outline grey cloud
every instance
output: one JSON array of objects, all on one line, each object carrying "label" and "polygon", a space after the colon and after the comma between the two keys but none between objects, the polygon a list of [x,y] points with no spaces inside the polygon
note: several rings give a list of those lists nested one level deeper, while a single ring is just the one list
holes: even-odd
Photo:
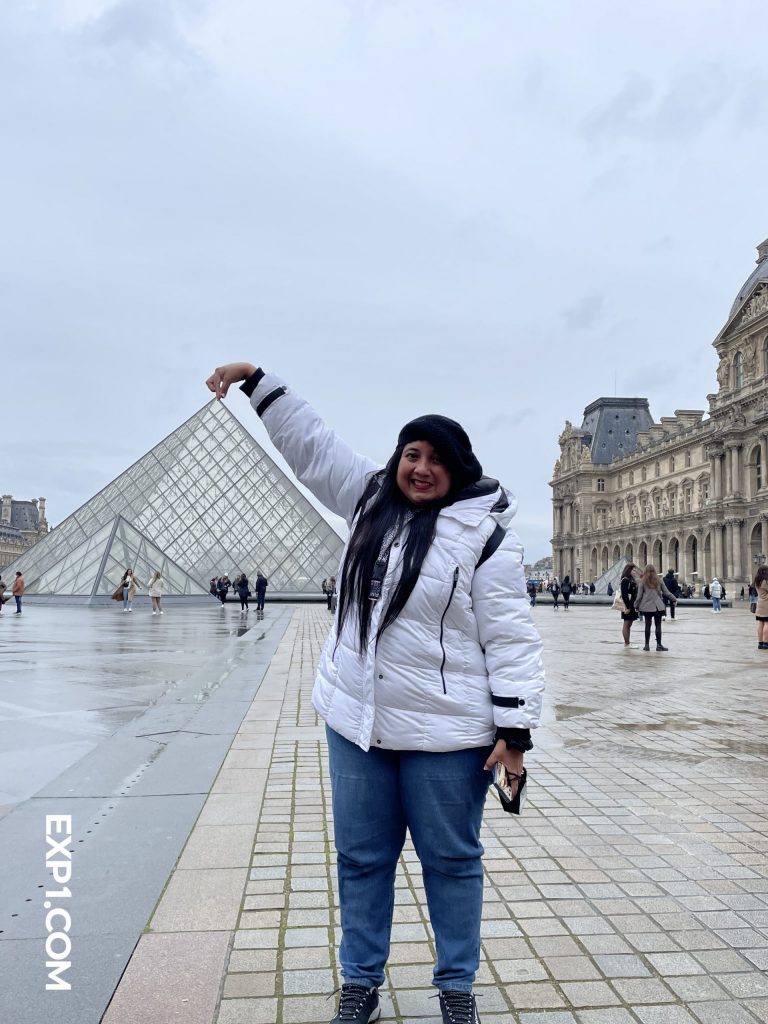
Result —
[{"label": "grey cloud", "polygon": [[499,412],[493,415],[488,421],[485,428],[487,432],[508,431],[514,429],[524,422],[530,417],[534,415],[535,411],[531,406],[526,406],[514,412]]},{"label": "grey cloud", "polygon": [[561,315],[567,327],[572,330],[580,331],[592,328],[599,320],[604,306],[605,298],[604,294],[598,291],[590,291],[576,302],[562,310]]},{"label": "grey cloud", "polygon": [[655,88],[651,80],[644,75],[632,75],[614,96],[587,116],[582,125],[582,133],[588,141],[607,141],[619,138],[667,141],[697,136],[712,122],[733,99],[739,99],[743,84],[741,71],[733,72],[713,63],[678,74],[663,91]]}]

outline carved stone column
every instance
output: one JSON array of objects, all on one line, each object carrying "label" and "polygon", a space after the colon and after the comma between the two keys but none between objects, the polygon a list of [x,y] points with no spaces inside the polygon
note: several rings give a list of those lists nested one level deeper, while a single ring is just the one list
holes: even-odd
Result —
[{"label": "carved stone column", "polygon": [[768,557],[768,515],[763,514],[761,521],[761,552]]},{"label": "carved stone column", "polygon": [[719,521],[711,524],[712,540],[712,574],[720,579],[723,575],[723,544],[722,525]]},{"label": "carved stone column", "polygon": [[736,518],[732,520],[732,573],[734,581],[738,581],[742,580],[743,573],[742,550],[742,528],[743,520]]},{"label": "carved stone column", "polygon": [[728,519],[725,523],[725,557],[724,562],[728,564],[723,566],[723,576],[727,575],[725,571],[727,569],[727,574],[730,578],[734,577],[733,545],[734,537],[733,519]]},{"label": "carved stone column", "polygon": [[761,434],[760,439],[761,465],[762,488],[768,487],[768,434]]}]

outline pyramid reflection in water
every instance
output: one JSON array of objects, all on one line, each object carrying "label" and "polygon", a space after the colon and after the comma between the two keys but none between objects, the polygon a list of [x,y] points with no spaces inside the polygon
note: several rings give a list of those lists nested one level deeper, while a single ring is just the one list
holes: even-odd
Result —
[{"label": "pyramid reflection in water", "polygon": [[270,593],[319,593],[321,580],[337,571],[343,540],[223,404],[213,400],[64,521],[3,572],[7,578],[17,569],[24,571],[28,593],[80,596],[112,594],[126,566],[132,566],[144,587],[156,568],[163,573],[166,594],[206,594],[211,576],[246,572],[252,580],[259,569],[269,578]]}]

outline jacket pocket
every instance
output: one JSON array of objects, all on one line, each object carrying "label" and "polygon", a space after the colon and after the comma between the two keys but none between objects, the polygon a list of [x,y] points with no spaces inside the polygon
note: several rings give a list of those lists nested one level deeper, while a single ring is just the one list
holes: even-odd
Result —
[{"label": "jacket pocket", "polygon": [[444,623],[455,593],[457,587],[459,576],[459,567],[456,566],[453,573],[452,584],[449,598],[443,611],[440,622],[440,646],[442,655],[440,670],[443,692],[447,694],[444,671],[446,660],[446,653],[444,645]]}]

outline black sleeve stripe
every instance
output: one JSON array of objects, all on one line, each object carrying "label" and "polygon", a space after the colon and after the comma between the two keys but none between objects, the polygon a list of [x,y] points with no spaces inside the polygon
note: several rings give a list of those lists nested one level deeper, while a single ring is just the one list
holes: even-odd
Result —
[{"label": "black sleeve stripe", "polygon": [[263,369],[257,368],[255,372],[240,385],[240,390],[250,399],[254,391],[264,376],[265,375]]},{"label": "black sleeve stripe", "polygon": [[525,701],[523,698],[515,697],[508,697],[492,694],[492,704],[499,707],[506,707],[517,708],[525,705]]},{"label": "black sleeve stripe", "polygon": [[260,418],[266,411],[277,399],[285,394],[287,390],[286,386],[281,386],[268,394],[259,404],[256,409],[257,414]]}]

